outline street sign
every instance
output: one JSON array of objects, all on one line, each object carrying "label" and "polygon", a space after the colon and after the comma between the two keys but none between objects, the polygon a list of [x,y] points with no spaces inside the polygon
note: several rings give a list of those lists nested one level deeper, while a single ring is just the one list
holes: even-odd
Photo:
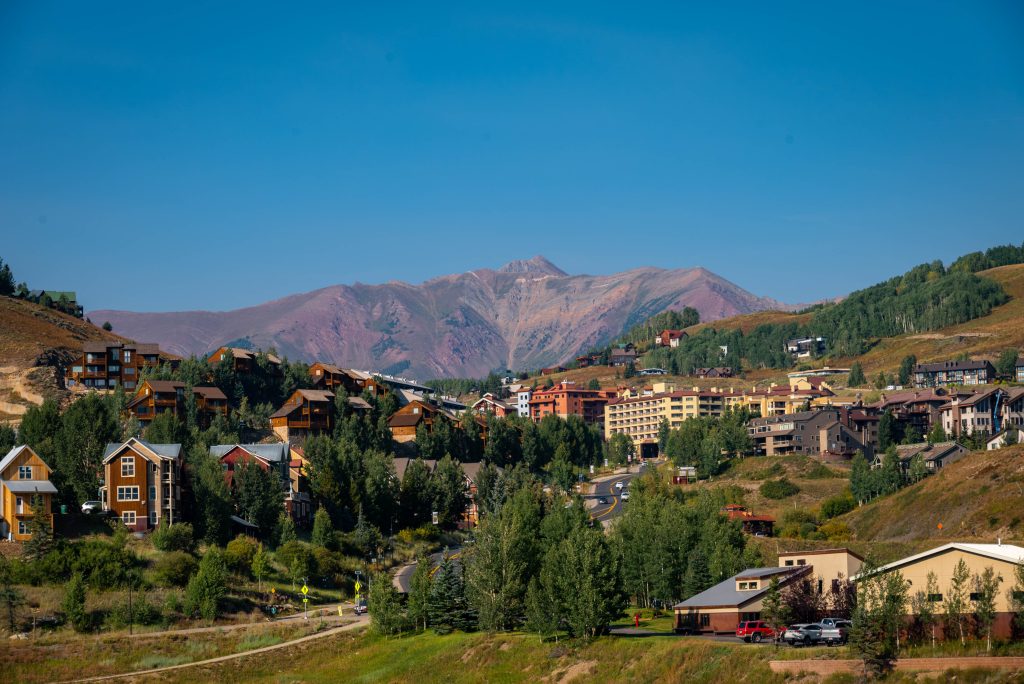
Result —
[{"label": "street sign", "polygon": [[305,597],[302,599],[304,604],[308,603],[309,599]]},{"label": "street sign", "polygon": [[354,588],[357,594],[358,594],[362,586],[360,581],[357,580],[354,585]]},{"label": "street sign", "polygon": [[432,524],[437,525],[439,522],[439,516],[437,511],[433,511],[432,514]]},{"label": "street sign", "polygon": [[276,589],[273,587],[271,587],[270,592],[272,594],[276,593]]},{"label": "street sign", "polygon": [[303,595],[307,595],[309,592],[308,586],[304,584],[301,589],[301,591]]}]

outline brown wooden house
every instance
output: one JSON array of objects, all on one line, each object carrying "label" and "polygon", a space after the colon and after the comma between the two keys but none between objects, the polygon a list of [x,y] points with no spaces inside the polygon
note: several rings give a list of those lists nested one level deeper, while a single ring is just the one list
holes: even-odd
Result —
[{"label": "brown wooden house", "polygon": [[122,444],[111,443],[107,445],[103,459],[104,483],[100,491],[104,509],[111,511],[131,530],[140,531],[152,530],[163,520],[170,524],[181,521],[181,477],[182,461],[180,444],[152,444],[136,438],[132,438]]},{"label": "brown wooden house", "polygon": [[[253,372],[256,366],[256,360],[260,353],[259,351],[235,347],[223,346],[211,353],[207,358],[207,362],[213,365],[217,364],[227,359],[233,359],[233,366],[236,373],[248,374]],[[271,365],[279,370],[282,361],[276,355],[267,353],[267,358]]]},{"label": "brown wooden house", "polygon": [[432,430],[434,422],[439,419],[449,420],[455,422],[452,416],[438,407],[419,399],[411,401],[394,413],[389,420],[389,426],[391,430],[393,439],[397,442],[406,442],[415,441],[417,430],[420,424],[425,425],[428,431]]},{"label": "brown wooden house", "polygon": [[334,404],[335,395],[331,391],[312,389],[299,389],[294,392],[277,411],[270,416],[273,431],[284,441],[315,433],[331,431],[334,426],[335,409]]},{"label": "brown wooden house", "polygon": [[[187,387],[184,382],[164,380],[144,380],[137,389],[135,395],[126,407],[126,411],[137,418],[142,425],[146,426],[158,415],[165,412],[170,412],[182,419],[185,415],[185,394]],[[197,417],[200,427],[206,429],[217,415],[226,417],[229,409],[227,397],[219,388],[210,386],[193,387],[192,391],[196,401]]]},{"label": "brown wooden house", "polygon": [[368,390],[375,396],[382,390],[377,381],[372,375],[322,362],[317,362],[308,367],[315,388],[332,391],[336,391],[340,387],[344,387],[347,393],[354,396],[359,395]]},{"label": "brown wooden house", "polygon": [[136,390],[142,370],[155,368],[164,363],[175,368],[180,362],[180,357],[161,351],[157,344],[143,343],[94,342],[85,342],[81,354],[66,366],[65,373],[65,381],[68,387],[79,386],[98,389],[114,389],[119,386],[129,392]]}]

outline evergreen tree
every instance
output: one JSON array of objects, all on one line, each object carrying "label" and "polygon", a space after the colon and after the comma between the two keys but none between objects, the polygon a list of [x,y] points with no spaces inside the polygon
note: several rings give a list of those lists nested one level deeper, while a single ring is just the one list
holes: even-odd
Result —
[{"label": "evergreen tree", "polygon": [[15,279],[9,265],[3,262],[3,258],[0,258],[0,296],[12,296],[15,292]]},{"label": "evergreen tree", "polygon": [[185,472],[193,495],[194,505],[191,515],[197,537],[201,538],[211,544],[224,544],[230,536],[229,517],[233,512],[230,494],[219,463],[201,444],[196,444],[185,454],[188,467]]},{"label": "evergreen tree", "polygon": [[69,624],[73,627],[76,632],[83,632],[88,630],[91,622],[85,608],[86,600],[86,589],[84,580],[80,572],[74,572],[66,585],[61,607]]},{"label": "evergreen tree", "polygon": [[851,463],[851,477],[850,488],[852,494],[860,505],[872,498],[874,493],[872,489],[872,473],[869,465],[863,454],[858,451],[854,456]]},{"label": "evergreen tree", "polygon": [[454,528],[465,512],[468,501],[465,476],[461,466],[450,456],[446,454],[437,465],[433,474],[431,485],[433,496],[433,510],[438,512],[439,525],[446,528]]},{"label": "evergreen tree", "polygon": [[995,369],[999,375],[1011,379],[1016,379],[1016,368],[1018,360],[1018,353],[1016,349],[1008,349],[1001,352],[995,364]]},{"label": "evergreen tree", "polygon": [[782,630],[791,621],[787,605],[782,600],[780,584],[778,576],[772,578],[767,591],[762,601],[761,617],[772,630],[775,636],[773,640],[777,643]]},{"label": "evergreen tree", "polygon": [[414,528],[430,523],[433,501],[433,493],[431,487],[430,473],[422,459],[418,458],[408,464],[403,477],[399,496],[400,520],[401,526],[407,528]]},{"label": "evergreen tree", "polygon": [[903,473],[900,461],[895,446],[888,449],[883,457],[880,473],[882,493],[892,493],[898,491],[903,485]]},{"label": "evergreen tree", "polygon": [[684,577],[683,590],[685,596],[690,597],[703,591],[712,585],[710,574],[708,568],[707,559],[702,549],[698,548],[688,559],[686,573]]},{"label": "evergreen tree", "polygon": [[23,545],[24,556],[30,560],[39,561],[53,548],[53,531],[47,516],[44,511],[44,499],[39,496],[33,496],[30,503],[33,516],[29,524],[30,537]]},{"label": "evergreen tree", "polygon": [[947,436],[943,428],[941,421],[936,420],[931,427],[927,436],[927,441],[932,444],[943,442],[947,440]]},{"label": "evergreen tree", "polygon": [[879,449],[884,451],[889,449],[890,446],[900,443],[899,427],[891,410],[887,409],[882,415],[879,420],[878,429],[878,439]]},{"label": "evergreen tree", "polygon": [[297,531],[293,519],[286,512],[282,510],[279,515],[276,527],[277,533],[277,543],[278,547],[297,540]]},{"label": "evergreen tree", "polygon": [[851,366],[847,382],[848,386],[852,388],[860,387],[864,386],[867,382],[862,369],[861,365],[859,361],[855,361]]},{"label": "evergreen tree", "polygon": [[234,470],[232,490],[234,501],[238,512],[241,517],[259,528],[261,537],[268,540],[272,539],[276,521],[282,509],[284,495],[278,475],[270,470],[265,470],[255,463],[246,461]]},{"label": "evergreen tree", "polygon": [[389,531],[393,529],[398,510],[399,488],[392,456],[376,450],[370,450],[363,455],[363,465],[365,472],[360,503],[369,522],[381,530]]},{"label": "evergreen tree", "polygon": [[9,452],[11,448],[17,445],[17,434],[13,428],[8,425],[4,424],[0,426],[0,453],[5,454]]},{"label": "evergreen tree", "polygon": [[898,383],[903,386],[909,385],[914,369],[917,363],[916,355],[911,354],[904,357],[901,362],[898,373]]},{"label": "evergreen tree", "polygon": [[329,515],[323,508],[317,510],[314,516],[314,522],[311,539],[311,543],[315,546],[331,550],[335,548],[335,531]]},{"label": "evergreen tree", "polygon": [[463,554],[464,572],[468,599],[478,614],[480,627],[491,632],[512,629],[521,621],[528,580],[530,550],[536,530],[529,529],[515,507],[510,507],[496,515],[483,518],[476,532],[474,544]]},{"label": "evergreen tree", "polygon": [[94,498],[99,487],[99,474],[102,470],[102,459],[106,444],[115,440],[120,436],[120,426],[109,402],[99,394],[91,393],[70,405],[61,417],[61,426],[54,439],[54,483],[61,491],[61,499],[70,505]]},{"label": "evergreen tree", "polygon": [[899,636],[906,610],[908,583],[899,571],[873,572],[869,570],[867,574],[863,572],[858,587],[856,606],[854,610],[850,640],[854,651],[860,655],[867,669],[877,677],[890,671],[899,654]]},{"label": "evergreen tree", "polygon": [[461,569],[446,553],[432,581],[429,603],[429,620],[435,631],[440,634],[448,633],[455,629],[470,631],[476,627],[476,617],[467,601],[464,582]]},{"label": "evergreen tree", "polygon": [[434,566],[427,555],[421,555],[417,561],[416,567],[410,579],[409,590],[407,600],[407,614],[415,629],[421,626],[425,631],[429,625],[432,578],[431,573]]},{"label": "evergreen tree", "polygon": [[216,618],[222,601],[227,591],[228,570],[224,558],[223,553],[218,547],[211,547],[204,555],[200,562],[197,573],[190,579],[185,594],[185,607],[186,613],[211,621]]},{"label": "evergreen tree", "polygon": [[5,555],[0,554],[0,603],[6,608],[8,623],[8,629],[11,634],[15,633],[17,622],[17,609],[25,603],[25,595],[17,586],[13,573],[11,562]]}]

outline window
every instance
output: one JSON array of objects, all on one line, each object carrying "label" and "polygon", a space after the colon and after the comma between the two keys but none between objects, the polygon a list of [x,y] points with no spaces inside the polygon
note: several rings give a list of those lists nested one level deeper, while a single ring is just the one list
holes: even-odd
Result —
[{"label": "window", "polygon": [[150,486],[149,489],[149,499],[154,502],[157,497],[157,490],[156,486]]},{"label": "window", "polygon": [[805,566],[806,564],[806,560],[804,559],[801,559],[797,560],[797,565],[800,566]]},{"label": "window", "polygon": [[156,527],[158,523],[158,515],[156,511],[151,511],[149,514],[149,522],[151,527]]},{"label": "window", "polygon": [[125,350],[124,353],[124,363],[130,363],[131,361],[131,351]]},{"label": "window", "polygon": [[136,525],[136,513],[133,511],[126,511],[122,513],[122,521],[125,525],[132,526]]},{"label": "window", "polygon": [[941,602],[943,599],[943,594],[939,593],[933,594],[928,594],[928,601],[933,603],[937,602]]},{"label": "window", "polygon": [[32,466],[19,466],[18,471],[18,479],[25,480],[32,480]]},{"label": "window", "polygon": [[793,566],[794,562],[793,560],[786,560],[785,562],[785,566]]},{"label": "window", "polygon": [[117,488],[117,501],[139,501],[139,486],[121,486]]},{"label": "window", "polygon": [[135,459],[131,456],[121,457],[121,477],[135,477]]},{"label": "window", "polygon": [[749,583],[749,588],[752,589],[757,589],[758,587],[758,582],[754,581]]},{"label": "window", "polygon": [[739,590],[746,590],[748,587],[748,583],[746,582],[740,582],[739,585]]},{"label": "window", "polygon": [[978,601],[982,599],[983,598],[983,594],[979,592],[971,592],[970,595],[970,600],[973,601]]},{"label": "window", "polygon": [[18,523],[18,534],[23,536],[31,534],[30,529],[29,523],[27,521],[19,520]]},{"label": "window", "polygon": [[700,614],[700,627],[710,627],[710,615],[705,613],[706,614]]}]

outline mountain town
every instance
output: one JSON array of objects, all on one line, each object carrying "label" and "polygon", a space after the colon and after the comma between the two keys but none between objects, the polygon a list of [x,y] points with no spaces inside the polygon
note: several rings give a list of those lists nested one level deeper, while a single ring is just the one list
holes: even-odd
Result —
[{"label": "mountain town", "polygon": [[[486,638],[471,648],[506,648],[513,643],[498,635],[535,635],[531,645],[576,644],[561,658],[581,658],[602,641],[661,637],[766,646],[743,654],[764,676],[799,672],[803,663],[831,660],[840,671],[885,670],[940,654],[953,666],[996,667],[1024,634],[1024,547],[1017,545],[1024,443],[1024,245],[1002,247],[923,267],[809,311],[755,313],[705,322],[695,307],[661,310],[598,347],[564,350],[561,365],[492,371],[486,378],[419,380],[228,343],[185,358],[165,350],[161,340],[133,341],[85,319],[73,292],[32,290],[16,283],[9,263],[1,271],[6,357],[25,344],[17,315],[45,320],[34,341],[64,341],[33,357],[31,367],[48,373],[23,376],[32,389],[11,387],[0,428],[0,576],[6,629],[13,638],[5,663],[21,681],[73,677],[66,661],[35,657],[36,643],[71,645],[102,634],[117,655],[89,672],[103,675],[177,665],[367,627],[387,652],[391,641]],[[121,635],[149,639],[172,654],[136,661],[121,650]],[[211,626],[222,631],[209,646],[184,653],[166,641]],[[905,306],[918,314],[899,335],[873,335],[887,312]],[[852,314],[866,335],[857,341],[842,325]],[[941,294],[949,281],[978,300]]]}]

